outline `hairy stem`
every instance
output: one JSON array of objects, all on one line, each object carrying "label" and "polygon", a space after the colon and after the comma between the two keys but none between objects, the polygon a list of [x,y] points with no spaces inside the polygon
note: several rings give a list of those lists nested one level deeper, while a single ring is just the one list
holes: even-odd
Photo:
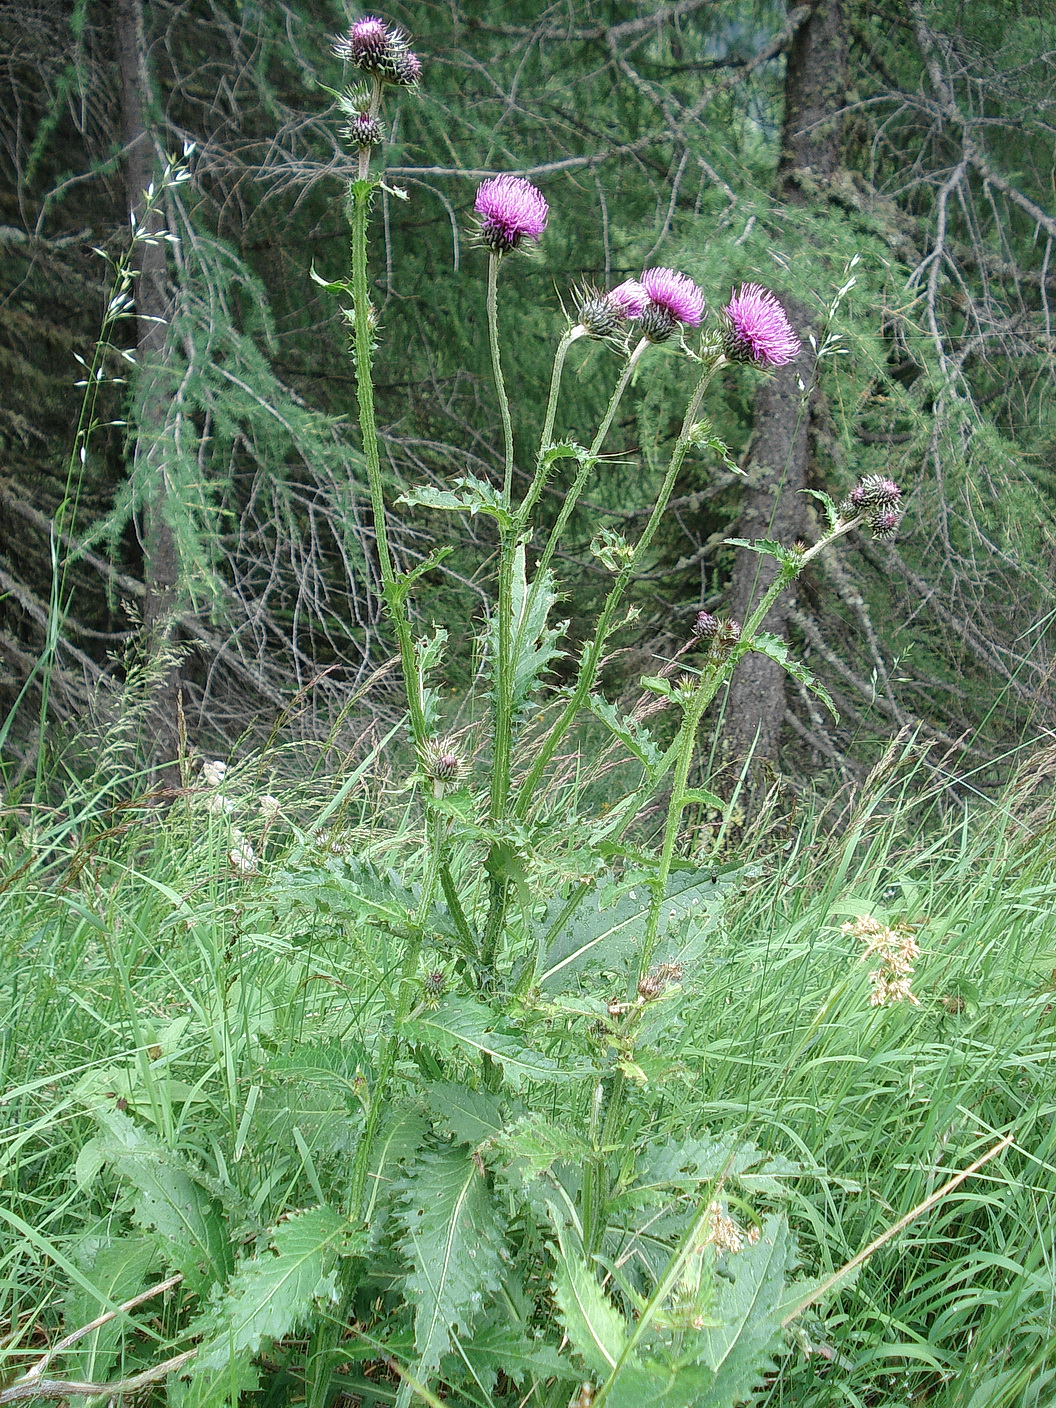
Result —
[{"label": "hairy stem", "polygon": [[497,281],[501,256],[494,252],[489,255],[487,290],[487,314],[492,370],[503,429],[504,451],[503,495],[506,508],[510,507],[514,458],[513,430],[509,403],[501,365],[497,305]]}]

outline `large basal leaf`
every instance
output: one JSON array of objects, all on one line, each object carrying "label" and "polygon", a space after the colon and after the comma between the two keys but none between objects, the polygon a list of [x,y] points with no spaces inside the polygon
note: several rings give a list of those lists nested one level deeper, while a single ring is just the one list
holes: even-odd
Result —
[{"label": "large basal leaf", "polygon": [[364,1214],[364,1222],[375,1235],[380,1235],[384,1220],[380,1213],[391,1197],[395,1183],[400,1178],[403,1166],[418,1152],[428,1132],[428,1122],[419,1110],[409,1106],[404,1107],[396,1106],[388,1116],[372,1146],[368,1178],[369,1199]]},{"label": "large basal leaf", "polygon": [[[436,1368],[451,1346],[452,1333],[468,1335],[478,1314],[500,1289],[504,1264],[504,1225],[479,1161],[464,1147],[427,1154],[417,1163],[398,1191],[397,1217],[405,1232],[400,1248],[412,1267],[405,1280],[405,1293],[415,1310],[416,1378],[422,1378]],[[409,1401],[409,1393],[400,1392],[403,1403]]]},{"label": "large basal leaf", "polygon": [[497,1097],[486,1092],[474,1090],[455,1082],[431,1082],[424,1089],[424,1096],[434,1125],[453,1136],[457,1142],[470,1144],[475,1147],[501,1136],[505,1123],[502,1112],[502,1103]]},{"label": "large basal leaf", "polygon": [[260,1251],[237,1267],[227,1286],[188,1328],[188,1336],[200,1339],[199,1352],[187,1371],[190,1385],[181,1393],[183,1408],[209,1408],[224,1403],[235,1388],[251,1388],[257,1379],[251,1359],[263,1346],[308,1325],[320,1307],[337,1300],[335,1268],[339,1255],[352,1249],[349,1224],[341,1215],[326,1206],[292,1214],[270,1230]]},{"label": "large basal leaf", "polygon": [[558,1353],[556,1345],[534,1338],[526,1331],[511,1325],[489,1324],[477,1330],[469,1337],[458,1336],[457,1357],[450,1360],[452,1377],[464,1375],[468,1366],[473,1379],[491,1390],[500,1371],[523,1389],[528,1382],[540,1382],[554,1378],[574,1383],[579,1377],[576,1367]]},{"label": "large basal leaf", "polygon": [[[91,1322],[113,1306],[131,1299],[144,1288],[147,1274],[158,1253],[154,1239],[144,1236],[132,1237],[86,1237],[71,1249],[71,1257],[101,1294],[93,1297],[84,1286],[74,1286],[65,1298],[64,1330],[67,1334]],[[116,1359],[122,1337],[135,1328],[128,1316],[116,1318],[82,1337],[64,1360],[66,1372],[77,1379],[97,1382],[106,1378]],[[148,1312],[155,1308],[148,1303]]]},{"label": "large basal leaf", "polygon": [[85,1187],[104,1165],[109,1165],[134,1188],[134,1221],[155,1233],[167,1263],[184,1274],[189,1289],[200,1292],[225,1279],[230,1267],[230,1251],[223,1222],[208,1194],[192,1175],[192,1170],[182,1156],[164,1146],[155,1135],[139,1127],[121,1111],[101,1108],[93,1112],[103,1131],[82,1148],[75,1167],[79,1183]]},{"label": "large basal leaf", "polygon": [[557,1063],[525,1045],[522,1037],[505,1026],[504,1018],[473,998],[460,997],[447,1000],[435,1011],[425,1013],[404,1025],[402,1032],[408,1041],[424,1043],[442,1056],[460,1055],[473,1059],[486,1054],[502,1066],[507,1080],[515,1087],[529,1081],[552,1083],[581,1077],[589,1072],[589,1068],[572,1062]]},{"label": "large basal leaf", "polygon": [[796,1264],[795,1248],[784,1217],[768,1217],[758,1242],[747,1245],[728,1261],[728,1277],[716,1277],[716,1298],[712,1307],[713,1318],[720,1323],[700,1330],[698,1361],[715,1375],[710,1398],[700,1400],[711,1408],[724,1408],[748,1398],[773,1363],[784,1342],[781,1322],[788,1274]]}]

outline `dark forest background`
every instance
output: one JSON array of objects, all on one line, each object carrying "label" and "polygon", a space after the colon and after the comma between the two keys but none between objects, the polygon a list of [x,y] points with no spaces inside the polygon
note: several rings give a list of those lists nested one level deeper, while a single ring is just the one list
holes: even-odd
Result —
[{"label": "dark forest background", "polygon": [[[725,703],[720,764],[745,755],[790,777],[861,778],[900,729],[927,747],[927,767],[985,788],[1002,779],[1008,748],[1053,726],[1051,619],[1056,440],[1054,389],[1056,23],[1047,0],[768,3],[704,0],[659,4],[477,0],[388,6],[424,61],[422,88],[399,97],[372,273],[379,324],[378,395],[390,487],[496,471],[502,437],[490,389],[483,321],[484,257],[468,236],[476,183],[497,170],[527,174],[550,200],[552,221],[539,251],[503,283],[505,354],[521,434],[537,421],[565,304],[578,284],[610,285],[658,263],[691,273],[718,308],[735,282],[754,279],[778,291],[807,342],[802,358],[764,384],[733,368],[716,396],[717,424],[748,477],[700,471],[673,503],[606,682],[613,695],[680,648],[695,610],[722,607],[741,617],[760,582],[758,557],[726,545],[729,536],[814,537],[813,488],[841,497],[866,472],[893,475],[908,507],[900,539],[821,556],[770,618],[836,697],[838,727],[763,655],[734,681]],[[18,770],[38,768],[41,738],[90,746],[118,722],[160,766],[176,755],[181,727],[199,747],[285,734],[340,740],[401,711],[390,632],[379,608],[370,511],[354,419],[355,383],[341,311],[311,276],[342,277],[347,259],[346,183],[353,172],[332,93],[343,78],[330,44],[351,18],[338,4],[179,0],[8,0],[0,6],[0,662],[5,750]],[[605,579],[587,546],[602,522],[632,536],[654,494],[656,466],[678,427],[660,356],[611,435],[612,461],[591,485],[559,564],[572,638]],[[433,576],[429,610],[456,642],[452,699],[469,680],[494,561],[484,525]],[[609,393],[611,352],[577,346],[556,432],[583,435]],[[393,509],[392,534],[406,566],[423,559],[442,528],[422,511]],[[114,307],[114,266],[131,259],[127,301]],[[175,158],[188,174],[144,194]],[[130,213],[159,239],[131,243]],[[109,304],[108,352],[92,361]]]}]

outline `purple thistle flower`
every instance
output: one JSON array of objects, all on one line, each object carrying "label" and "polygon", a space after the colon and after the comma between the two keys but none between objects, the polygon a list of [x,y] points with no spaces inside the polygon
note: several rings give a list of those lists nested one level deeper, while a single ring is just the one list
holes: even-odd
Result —
[{"label": "purple thistle flower", "polygon": [[635,319],[641,316],[649,300],[649,295],[641,282],[629,278],[606,295],[607,301],[618,314],[621,319]]},{"label": "purple thistle flower", "polygon": [[540,191],[526,179],[510,175],[503,175],[483,182],[478,189],[474,205],[475,212],[481,217],[480,236],[483,243],[496,254],[504,254],[516,250],[524,239],[537,241],[547,226],[548,204]]},{"label": "purple thistle flower", "polygon": [[851,502],[858,509],[877,507],[891,508],[899,503],[902,496],[900,488],[891,479],[877,475],[871,475],[863,478],[851,494]]},{"label": "purple thistle flower", "polygon": [[650,303],[659,309],[675,322],[694,327],[700,325],[704,312],[704,294],[688,276],[666,268],[656,268],[644,272],[640,282]]},{"label": "purple thistle flower", "polygon": [[779,301],[772,293],[755,284],[745,284],[733,295],[723,311],[726,327],[725,354],[729,360],[747,362],[766,367],[783,366],[798,356],[801,349],[800,341]]},{"label": "purple thistle flower", "polygon": [[385,75],[389,81],[395,85],[405,87],[415,87],[421,78],[422,68],[421,62],[416,54],[408,50],[397,55],[393,61],[390,69]]}]

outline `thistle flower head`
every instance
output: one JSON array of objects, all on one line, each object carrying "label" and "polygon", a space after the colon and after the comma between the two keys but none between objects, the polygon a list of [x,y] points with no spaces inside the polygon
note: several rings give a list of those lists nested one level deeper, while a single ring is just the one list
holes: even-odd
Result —
[{"label": "thistle flower head", "polygon": [[428,973],[423,982],[424,993],[428,999],[437,999],[443,995],[448,985],[448,976],[442,969],[435,969]]},{"label": "thistle flower head", "polygon": [[547,225],[549,207],[541,192],[526,179],[509,174],[486,180],[479,186],[474,203],[475,213],[481,217],[479,231],[482,242],[495,253],[501,255],[517,249],[524,240],[538,241]]},{"label": "thistle flower head", "polygon": [[368,113],[364,112],[354,115],[342,133],[350,145],[360,148],[369,148],[382,145],[385,140],[385,129],[383,124]]},{"label": "thistle flower head", "polygon": [[435,782],[460,782],[466,775],[468,767],[461,753],[455,744],[448,739],[430,741],[424,745],[420,759],[423,772]]},{"label": "thistle flower head", "polygon": [[851,503],[858,509],[877,507],[882,508],[892,508],[899,504],[902,496],[900,488],[890,479],[879,475],[864,476],[850,495]]},{"label": "thistle flower head", "polygon": [[640,317],[649,301],[649,296],[641,282],[629,278],[606,295],[607,302],[616,310],[622,319],[635,319]]},{"label": "thistle flower head", "polygon": [[725,326],[724,350],[728,360],[746,362],[765,367],[783,366],[799,355],[801,344],[780,303],[772,293],[755,284],[745,284],[734,294],[722,312]]},{"label": "thistle flower head", "polygon": [[341,58],[363,72],[388,82],[404,86],[413,86],[419,79],[421,72],[420,60],[408,49],[407,36],[398,28],[389,26],[377,16],[365,16],[353,22],[347,33],[334,42],[334,52]]},{"label": "thistle flower head", "polygon": [[577,308],[577,321],[590,337],[599,339],[609,337],[620,331],[628,321],[639,317],[648,303],[648,299],[640,284],[633,280],[628,280],[606,294],[588,285],[580,292]]},{"label": "thistle flower head", "polygon": [[904,515],[899,509],[878,507],[873,509],[868,518],[867,523],[875,540],[889,540],[895,537]]},{"label": "thistle flower head", "polygon": [[720,620],[706,610],[702,610],[696,614],[691,630],[693,637],[710,642],[716,638],[720,628]]},{"label": "thistle flower head", "polygon": [[674,331],[674,325],[681,324],[692,327],[699,326],[704,315],[704,294],[688,276],[667,268],[657,268],[644,271],[640,283],[649,301],[641,316],[647,317],[653,309],[665,315]]},{"label": "thistle flower head", "polygon": [[719,655],[727,655],[740,640],[741,636],[741,623],[731,618],[719,619],[717,630],[713,638],[713,650]]}]

